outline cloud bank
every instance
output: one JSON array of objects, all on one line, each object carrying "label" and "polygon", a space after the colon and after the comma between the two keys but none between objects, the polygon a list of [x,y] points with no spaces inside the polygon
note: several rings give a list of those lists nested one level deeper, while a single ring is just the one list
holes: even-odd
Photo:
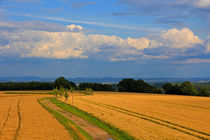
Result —
[{"label": "cloud bank", "polygon": [[127,61],[151,59],[157,60],[158,59],[169,59],[174,57],[187,56],[195,56],[195,51],[199,50],[199,53],[210,53],[210,47],[209,43],[210,37],[208,37],[206,41],[204,41],[194,34],[191,30],[187,28],[180,29],[173,28],[155,35],[137,38],[130,38],[132,37],[123,38],[114,35],[90,34],[85,34],[83,31],[83,27],[79,25],[56,26],[56,28],[51,28],[48,26],[48,29],[42,30],[40,29],[46,26],[43,22],[39,28],[37,25],[35,29],[31,23],[25,23],[25,28],[20,27],[17,23],[0,22],[0,55],[3,56],[32,57],[39,58],[62,59],[72,59],[70,58],[85,59],[90,58],[97,59],[101,59],[107,61]]}]

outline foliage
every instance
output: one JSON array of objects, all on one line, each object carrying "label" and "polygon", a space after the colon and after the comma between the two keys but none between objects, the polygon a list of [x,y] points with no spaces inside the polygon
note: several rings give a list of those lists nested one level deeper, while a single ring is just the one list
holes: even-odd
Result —
[{"label": "foliage", "polygon": [[90,88],[94,90],[95,91],[114,91],[116,90],[112,87],[113,86],[108,84],[94,83],[80,83],[78,87],[80,90],[87,90],[85,89]]},{"label": "foliage", "polygon": [[180,87],[181,91],[181,94],[186,95],[198,95],[198,90],[190,83],[192,82],[186,81],[182,83]]},{"label": "foliage", "polygon": [[64,95],[65,88],[61,86],[60,85],[59,91],[59,95],[62,96]]},{"label": "foliage", "polygon": [[138,80],[130,79],[124,79],[120,81],[118,85],[118,90],[124,92],[135,92],[150,93],[161,93],[161,90],[147,83],[143,80],[139,79]]},{"label": "foliage", "polygon": [[193,83],[193,84],[199,91],[204,88],[208,90],[210,93],[210,83]]},{"label": "foliage", "polygon": [[67,101],[69,97],[68,90],[69,89],[64,89],[64,93],[65,101]]},{"label": "foliage", "polygon": [[172,93],[174,89],[174,85],[171,83],[165,83],[162,87],[164,90],[166,94],[171,94]]},{"label": "foliage", "polygon": [[56,88],[54,88],[53,91],[54,94],[57,99],[58,93],[59,95],[59,90]]},{"label": "foliage", "polygon": [[48,98],[50,101],[59,107],[73,114],[78,116],[92,124],[97,126],[106,131],[114,138],[112,139],[129,140],[134,140],[134,138],[127,133],[115,127],[110,124],[103,121],[88,113],[81,110],[76,107],[72,106],[68,104],[67,105],[67,106],[64,105],[66,104],[62,102],[53,98]]},{"label": "foliage", "polygon": [[[38,99],[38,103],[41,104],[42,107],[46,109],[49,113],[53,114],[53,115],[60,123],[61,124],[66,128],[71,136],[73,136],[73,138],[77,140],[77,139],[81,139],[80,138],[77,131],[79,130],[79,133],[83,134],[86,138],[87,140],[91,140],[92,138],[89,134],[82,129],[76,124],[72,121],[68,119],[62,115],[58,112],[54,110],[42,102],[47,98],[45,98],[40,99],[42,100]],[[77,130],[74,129],[76,128]]]},{"label": "foliage", "polygon": [[43,82],[1,82],[0,85],[0,90],[5,90],[3,91],[11,90],[9,91],[14,90],[52,90],[53,88],[53,83]]},{"label": "foliage", "polygon": [[74,89],[72,86],[70,89],[71,94],[72,92],[73,94]]},{"label": "foliage", "polygon": [[207,88],[202,88],[199,93],[199,96],[206,96],[210,97],[210,93]]},{"label": "foliage", "polygon": [[73,94],[74,90],[71,86],[70,90],[72,97],[72,107],[74,104],[74,95]]},{"label": "foliage", "polygon": [[86,88],[86,91],[92,94],[93,94],[93,90],[90,88]]},{"label": "foliage", "polygon": [[207,88],[202,88],[199,90],[190,82],[188,81],[184,81],[186,82],[181,83],[181,85],[178,84],[174,85],[171,83],[165,83],[162,87],[164,90],[166,94],[173,94],[184,95],[199,96],[210,96],[210,94]]},{"label": "foliage", "polygon": [[83,93],[85,95],[93,95],[93,90],[90,88],[86,88],[86,90],[85,91],[81,91],[81,93]]},{"label": "foliage", "polygon": [[72,82],[70,82],[66,79],[64,77],[60,77],[58,78],[54,81],[54,85],[55,89],[57,86],[57,88],[62,87],[69,89],[71,87],[76,87],[76,84]]}]

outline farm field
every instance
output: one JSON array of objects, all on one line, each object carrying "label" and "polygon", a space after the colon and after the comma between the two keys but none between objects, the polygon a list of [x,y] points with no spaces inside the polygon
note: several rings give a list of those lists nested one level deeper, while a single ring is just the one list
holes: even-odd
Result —
[{"label": "farm field", "polygon": [[0,92],[0,139],[3,140],[14,140],[18,139],[19,140],[40,139],[45,140],[46,138],[49,139],[55,139],[70,140],[74,138],[71,138],[68,132],[56,119],[43,108],[41,106],[37,101],[37,99],[44,97],[48,95],[25,95],[21,94],[21,95],[17,94],[13,95],[9,94],[3,94],[3,92]]},{"label": "farm field", "polygon": [[[183,96],[173,95],[149,94],[122,93],[100,92],[94,92],[95,95],[91,96],[75,96],[74,105],[83,110],[88,112],[101,119],[125,131],[139,139],[210,139],[210,98],[202,97]],[[71,98],[69,98],[69,103],[71,103]]]},{"label": "farm field", "polygon": [[[177,95],[149,94],[132,93],[112,92],[94,92],[94,95],[89,95],[85,96],[79,91],[75,91],[73,103],[77,108],[89,113],[94,116],[100,119],[97,123],[105,122],[126,132],[129,134],[128,137],[133,136],[137,139],[153,140],[158,139],[166,140],[167,139],[210,139],[210,98],[206,97],[181,96]],[[20,91],[13,94],[4,94],[4,92],[0,92],[0,139],[4,140],[17,139],[57,139],[61,140],[82,139],[97,139],[98,137],[106,139],[108,137],[112,137],[115,132],[110,135],[105,131],[90,122],[79,117],[75,113],[75,109],[68,105],[65,111],[66,106],[63,102],[63,106],[57,101],[50,97],[54,97],[51,95],[44,95],[42,91]],[[57,119],[63,117],[55,116],[56,112],[65,117],[62,121]],[[67,103],[71,105],[72,103],[72,96],[69,96]],[[65,118],[69,119],[71,121],[65,121]],[[79,114],[85,114],[79,111]],[[65,99],[58,98],[63,101]],[[111,127],[111,131],[115,131]],[[66,111],[69,109],[70,112]],[[52,112],[53,109],[54,115]]]}]

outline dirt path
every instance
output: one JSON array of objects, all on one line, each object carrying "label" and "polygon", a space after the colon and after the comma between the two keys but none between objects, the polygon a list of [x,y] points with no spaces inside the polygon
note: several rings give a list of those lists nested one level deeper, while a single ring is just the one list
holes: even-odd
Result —
[{"label": "dirt path", "polygon": [[31,140],[35,139],[44,140],[48,139],[51,140],[71,140],[73,139],[69,134],[67,130],[49,113],[43,108],[40,105],[37,101],[38,97],[39,98],[45,97],[42,95],[32,95],[22,96],[14,95],[16,96],[10,95],[2,95],[1,93],[0,102],[0,114],[0,140]]},{"label": "dirt path", "polygon": [[52,103],[48,100],[45,100],[45,103],[51,108],[57,111],[62,115],[71,120],[78,125],[84,130],[88,133],[94,138],[92,139],[99,140],[106,140],[111,139],[108,133],[105,131],[89,123],[83,119],[64,110],[58,107]]}]

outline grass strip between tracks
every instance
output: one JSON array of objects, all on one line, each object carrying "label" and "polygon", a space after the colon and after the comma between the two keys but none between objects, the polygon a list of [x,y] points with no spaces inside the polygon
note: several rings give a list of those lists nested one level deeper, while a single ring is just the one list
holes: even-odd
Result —
[{"label": "grass strip between tracks", "polygon": [[50,97],[46,98],[49,99],[52,103],[65,110],[77,116],[82,118],[83,119],[96,126],[97,126],[102,129],[109,133],[112,137],[113,139],[120,140],[132,140],[136,139],[134,137],[130,135],[126,132],[117,128],[110,124],[101,120],[94,116],[84,111],[79,109],[76,107],[69,105],[70,104],[65,105],[65,103],[58,100],[54,98],[48,98]]},{"label": "grass strip between tracks", "polygon": [[83,138],[82,138],[81,134],[86,137],[85,138],[87,140],[92,140],[92,137],[86,132],[82,129],[76,124],[72,121],[68,119],[62,115],[58,112],[49,107],[45,104],[44,105],[44,100],[48,99],[46,98],[41,98],[43,99],[38,99],[38,103],[41,104],[42,107],[46,109],[49,113],[53,114],[54,117],[66,128],[71,136],[74,136],[72,137],[76,140],[78,140],[85,139]]}]

